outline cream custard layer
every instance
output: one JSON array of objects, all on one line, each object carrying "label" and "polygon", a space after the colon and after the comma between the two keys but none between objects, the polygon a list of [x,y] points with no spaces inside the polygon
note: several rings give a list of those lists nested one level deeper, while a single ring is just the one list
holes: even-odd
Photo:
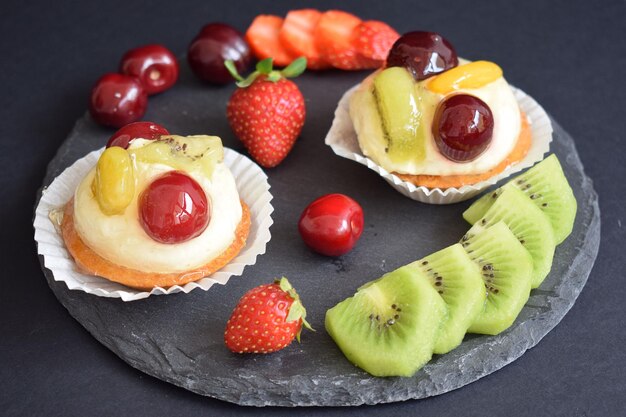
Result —
[{"label": "cream custard layer", "polygon": [[188,241],[175,244],[164,244],[156,241],[146,234],[138,219],[138,196],[157,177],[174,169],[163,164],[145,163],[134,160],[136,182],[135,195],[131,203],[122,214],[109,216],[102,212],[92,191],[91,186],[95,173],[95,168],[83,179],[76,191],[74,201],[75,227],[84,243],[105,259],[122,266],[146,272],[166,273],[181,272],[206,264],[227,249],[234,239],[237,226],[241,220],[242,214],[241,204],[233,175],[224,163],[217,164],[210,179],[199,171],[186,172],[200,184],[206,194],[211,206],[211,216],[209,224],[202,234]]},{"label": "cream custard layer", "polygon": [[493,168],[506,158],[515,146],[521,129],[521,115],[516,99],[506,80],[502,77],[480,88],[474,89],[459,89],[453,94],[464,93],[478,97],[490,107],[494,120],[494,127],[492,141],[486,150],[478,157],[472,161],[460,163],[449,160],[438,149],[432,134],[432,124],[437,106],[445,96],[428,91],[424,86],[428,80],[417,83],[416,88],[421,90],[424,129],[426,133],[425,148],[425,155],[424,159],[410,158],[401,162],[391,160],[385,150],[387,145],[374,99],[371,92],[374,74],[363,81],[350,99],[350,115],[358,137],[360,147],[364,154],[388,171],[414,175],[467,175],[483,173]]}]

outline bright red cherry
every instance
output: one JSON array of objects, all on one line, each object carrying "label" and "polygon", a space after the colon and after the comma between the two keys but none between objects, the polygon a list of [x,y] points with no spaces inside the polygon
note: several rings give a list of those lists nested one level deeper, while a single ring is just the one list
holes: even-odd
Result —
[{"label": "bright red cherry", "polygon": [[488,105],[477,97],[465,94],[457,94],[448,97],[440,103],[436,111],[432,126],[434,139],[440,151],[451,160],[459,162],[465,162],[476,158],[487,148],[492,139],[494,123],[493,115]]},{"label": "bright red cherry", "polygon": [[224,65],[225,60],[232,60],[239,73],[246,73],[252,62],[252,56],[250,48],[241,33],[231,26],[220,23],[212,23],[203,27],[199,34],[193,40],[188,48],[187,59],[192,70],[199,78],[214,84],[227,84],[233,81],[232,77]]},{"label": "bright red cherry", "polygon": [[179,72],[179,66],[176,58],[170,50],[161,45],[155,44],[140,47],[127,51],[123,56],[119,68],[120,73],[136,77],[141,81],[148,95],[151,95],[165,91],[174,85],[178,78]]},{"label": "bright red cherry", "polygon": [[318,253],[329,256],[340,256],[350,251],[354,246],[362,234],[364,221],[362,208],[356,201],[343,194],[329,194],[316,199],[303,211],[298,224],[300,234],[306,245]]},{"label": "bright red cherry", "polygon": [[113,134],[108,141],[106,147],[118,146],[127,149],[131,140],[138,138],[155,140],[160,138],[163,135],[169,135],[170,133],[162,126],[152,122],[146,121],[139,122],[135,122],[124,126]]},{"label": "bright red cherry", "polygon": [[202,188],[194,179],[179,171],[171,171],[155,179],[139,197],[139,217],[141,225],[147,234],[156,241],[167,244],[184,242],[200,235],[208,226],[210,219],[210,203]]},{"label": "bright red cherry", "polygon": [[386,63],[387,67],[393,67],[395,66],[404,67],[410,72],[416,80],[420,81],[454,67],[458,66],[458,58],[455,50],[451,43],[440,35],[434,32],[414,31],[402,35],[393,45],[389,52]]},{"label": "bright red cherry", "polygon": [[91,95],[89,109],[92,116],[95,121],[101,124],[119,128],[129,123],[139,120],[145,113],[147,105],[147,95],[144,88],[139,80],[131,76],[113,73],[108,73],[103,76],[97,81],[92,90]]}]

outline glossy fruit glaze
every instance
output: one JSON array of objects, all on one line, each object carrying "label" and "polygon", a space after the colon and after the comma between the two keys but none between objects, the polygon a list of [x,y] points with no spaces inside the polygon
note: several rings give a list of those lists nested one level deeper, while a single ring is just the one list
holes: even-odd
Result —
[{"label": "glossy fruit glaze", "polygon": [[447,70],[458,65],[458,58],[455,50],[451,43],[440,35],[434,32],[414,31],[402,35],[393,45],[388,54],[386,63],[387,67],[391,67],[398,66],[407,68],[416,80],[420,81]]},{"label": "glossy fruit glaze", "polygon": [[120,73],[136,77],[141,81],[148,95],[156,94],[164,91],[170,88],[176,83],[179,73],[179,66],[176,58],[171,51],[162,45],[153,44],[136,48],[128,51],[123,56],[119,68]]},{"label": "glossy fruit glaze", "polygon": [[252,63],[252,56],[250,48],[241,33],[231,26],[221,23],[212,23],[203,27],[199,34],[195,37],[189,46],[187,56],[188,62],[194,74],[201,79],[214,84],[228,84],[234,80],[223,64],[227,60],[232,60],[239,73],[246,73]]},{"label": "glossy fruit glaze", "polygon": [[484,152],[491,141],[493,133],[494,121],[491,110],[487,104],[478,98],[467,94],[455,94],[444,99],[437,108],[433,122],[433,135],[436,143],[442,154],[451,160],[459,162],[465,162],[474,159]]},{"label": "glossy fruit glaze", "polygon": [[119,128],[129,123],[139,120],[145,113],[147,105],[147,94],[141,83],[137,78],[126,75],[113,73],[109,73],[102,76],[95,84],[92,90],[90,99],[89,108],[91,115],[96,122],[105,125]]},{"label": "glossy fruit glaze", "polygon": [[209,224],[210,218],[210,204],[205,193],[202,188],[194,179],[179,171],[171,171],[154,180],[142,193],[139,198],[139,220],[146,233],[153,239],[162,243],[173,244],[187,241],[201,234]]},{"label": "glossy fruit glaze", "polygon": [[354,199],[342,194],[328,194],[315,200],[303,211],[298,224],[300,234],[306,245],[318,253],[329,256],[339,256],[351,251],[363,232],[364,219],[362,208]]},{"label": "glossy fruit glaze", "polygon": [[163,135],[170,135],[167,129],[160,125],[149,121],[142,121],[128,124],[122,127],[111,136],[106,145],[107,148],[115,146],[127,149],[131,140],[138,138],[157,140]]}]

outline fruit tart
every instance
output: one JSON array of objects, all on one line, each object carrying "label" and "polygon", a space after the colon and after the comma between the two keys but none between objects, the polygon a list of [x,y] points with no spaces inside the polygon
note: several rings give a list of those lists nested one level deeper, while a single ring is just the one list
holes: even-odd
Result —
[{"label": "fruit tart", "polygon": [[[502,70],[497,64],[487,61],[468,61],[458,58],[453,45],[440,35],[432,32],[410,32],[400,37],[389,51],[385,67],[375,72],[362,81],[349,96],[348,109],[350,120],[357,137],[359,151],[380,168],[379,173],[388,173],[410,190],[421,187],[429,193],[436,189],[442,194],[464,188],[471,192],[453,201],[445,200],[440,202],[452,202],[471,197],[490,184],[485,181],[508,175],[511,167],[524,161],[526,167],[539,160],[548,149],[551,130],[549,119],[538,105],[528,97],[530,108],[539,112],[548,126],[535,144],[532,122],[520,104],[522,93],[513,89],[504,78]],[[526,161],[527,156],[533,160]]]},{"label": "fruit tart", "polygon": [[81,181],[73,196],[60,212],[57,220],[66,246],[78,267],[85,273],[102,277],[139,290],[149,290],[156,287],[166,288],[198,280],[213,273],[223,267],[240,252],[245,245],[250,229],[250,212],[246,204],[240,199],[233,175],[223,161],[224,151],[220,138],[213,136],[180,136],[151,132],[155,134],[140,137],[111,140],[96,164]]}]

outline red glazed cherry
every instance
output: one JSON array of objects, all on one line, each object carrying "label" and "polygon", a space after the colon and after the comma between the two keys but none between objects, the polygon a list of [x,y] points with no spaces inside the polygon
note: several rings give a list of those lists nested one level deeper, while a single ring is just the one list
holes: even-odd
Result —
[{"label": "red glazed cherry", "polygon": [[414,31],[402,35],[393,45],[389,52],[386,63],[387,67],[393,67],[395,66],[404,67],[411,72],[414,78],[418,81],[423,80],[458,65],[458,58],[455,50],[451,43],[437,33],[432,32]]},{"label": "red glazed cherry", "polygon": [[103,76],[97,81],[92,90],[89,108],[91,114],[94,120],[101,124],[119,128],[127,124],[138,120],[144,115],[147,105],[147,95],[142,85],[138,79],[125,75],[109,73]]},{"label": "red glazed cherry", "polygon": [[128,124],[117,131],[111,136],[107,143],[106,147],[118,146],[127,149],[131,140],[138,138],[154,140],[158,139],[163,135],[169,135],[169,131],[162,126],[155,123],[147,121],[143,121],[141,122],[136,122]]},{"label": "red glazed cherry", "polygon": [[329,194],[319,198],[311,203],[303,212],[299,221],[299,231],[305,243],[313,250],[321,254],[329,256],[340,256],[350,251],[354,246],[362,234],[364,221],[362,207],[355,201],[344,194]]},{"label": "red glazed cherry", "polygon": [[220,23],[212,23],[205,26],[189,45],[187,57],[191,69],[199,78],[214,84],[227,84],[232,82],[232,77],[224,65],[225,60],[233,60],[238,73],[246,73],[252,62],[252,55],[249,46],[240,32],[228,25]]},{"label": "red glazed cherry", "polygon": [[444,99],[439,105],[436,111],[432,126],[434,139],[440,151],[449,159],[459,162],[465,162],[476,158],[487,148],[492,138],[494,123],[492,112],[487,104],[478,98],[467,94],[456,94]]},{"label": "red glazed cherry", "polygon": [[139,197],[139,217],[142,227],[149,236],[159,242],[169,244],[184,242],[201,234],[209,224],[210,216],[210,204],[202,188],[194,179],[179,171],[171,171],[155,179]]},{"label": "red glazed cherry", "polygon": [[152,95],[166,90],[173,86],[178,79],[179,69],[178,63],[173,53],[162,45],[149,45],[133,49],[126,52],[122,58],[119,69],[120,73],[136,77],[141,81],[148,95]]}]

